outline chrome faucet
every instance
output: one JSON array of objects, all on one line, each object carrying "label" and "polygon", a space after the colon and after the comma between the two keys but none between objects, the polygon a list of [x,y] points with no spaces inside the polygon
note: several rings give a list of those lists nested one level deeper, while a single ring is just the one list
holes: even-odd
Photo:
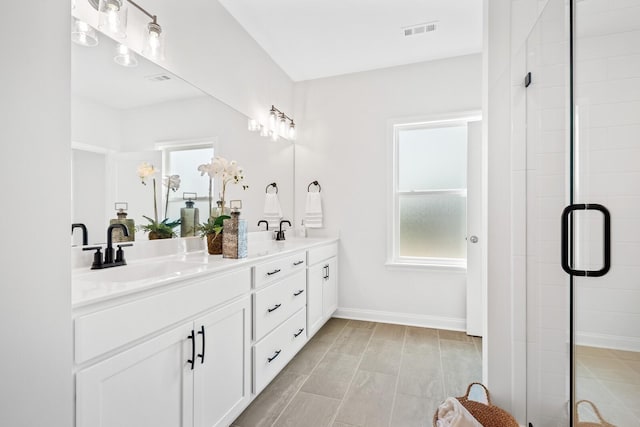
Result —
[{"label": "chrome faucet", "polygon": [[114,251],[112,243],[112,233],[115,228],[121,228],[124,236],[128,236],[129,234],[127,227],[123,224],[110,224],[107,230],[107,247],[105,248],[104,259],[103,261],[101,251],[102,247],[98,246],[92,247],[86,247],[82,250],[96,250],[93,263],[91,269],[100,269],[124,265],[126,265],[123,248],[124,247],[132,246],[132,243],[124,244],[117,244],[118,248],[115,254],[115,261],[114,258]]},{"label": "chrome faucet", "polygon": [[290,227],[291,226],[291,222],[288,220],[281,220],[280,223],[280,228],[278,232],[277,230],[276,236],[276,240],[285,240],[285,230],[282,229],[282,227],[283,223],[287,223]]}]

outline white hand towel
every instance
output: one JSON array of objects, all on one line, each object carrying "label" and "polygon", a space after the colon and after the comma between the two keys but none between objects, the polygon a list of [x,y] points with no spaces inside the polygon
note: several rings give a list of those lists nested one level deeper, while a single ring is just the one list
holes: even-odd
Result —
[{"label": "white hand towel", "polygon": [[461,404],[459,400],[450,396],[438,407],[437,414],[437,427],[483,427],[465,407]]},{"label": "white hand towel", "polygon": [[282,212],[281,207],[277,193],[266,193],[263,214],[264,219],[268,222],[270,228],[276,228],[279,226],[279,222],[283,216]]},{"label": "white hand towel", "polygon": [[307,195],[305,211],[305,227],[310,228],[323,228],[323,218],[321,198],[321,192],[307,192]]}]

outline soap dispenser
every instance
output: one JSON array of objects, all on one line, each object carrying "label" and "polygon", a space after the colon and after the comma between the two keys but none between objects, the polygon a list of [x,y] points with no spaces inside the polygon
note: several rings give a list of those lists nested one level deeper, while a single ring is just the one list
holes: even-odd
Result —
[{"label": "soap dispenser", "polygon": [[195,203],[194,200],[197,200],[197,193],[192,193],[184,192],[183,196],[186,206],[181,208],[180,213],[181,224],[180,227],[180,237],[190,237],[196,235],[196,229],[199,224],[199,208],[194,207]]},{"label": "soap dispenser", "polygon": [[248,254],[247,245],[247,224],[246,220],[240,218],[240,210],[242,206],[241,200],[231,200],[230,203],[231,213],[231,218],[223,220],[223,232],[222,234],[223,240],[222,244],[223,248],[223,258],[231,258],[235,259],[242,258],[246,258]]},{"label": "soap dispenser", "polygon": [[126,226],[130,235],[125,236],[123,232],[120,228],[114,228],[112,234],[112,238],[113,242],[127,242],[135,240],[135,223],[133,219],[127,219],[128,202],[116,202],[115,206],[117,218],[111,219],[109,224],[122,224]]}]

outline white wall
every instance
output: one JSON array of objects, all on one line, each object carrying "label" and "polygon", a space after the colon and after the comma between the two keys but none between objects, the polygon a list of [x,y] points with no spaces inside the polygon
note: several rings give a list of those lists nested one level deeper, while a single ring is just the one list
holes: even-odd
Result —
[{"label": "white wall", "polygon": [[[193,0],[187,3],[170,0],[157,0],[143,6],[157,16],[166,36],[165,60],[157,62],[165,68],[246,115],[266,122],[270,106],[274,104],[286,113],[292,111],[293,82],[221,5],[216,0]],[[127,38],[121,41],[140,53],[142,47],[141,30],[149,19],[130,6]],[[84,1],[79,0],[74,14],[97,28],[97,12]]]},{"label": "white wall", "polygon": [[387,196],[389,157],[388,121],[393,119],[481,109],[481,55],[470,55],[461,57],[296,83],[295,89],[296,101],[295,117],[300,124],[300,135],[296,145],[296,218],[303,218],[305,196],[309,182],[316,180],[321,184],[326,228],[341,233],[339,315],[444,328],[465,329],[465,273],[460,271],[399,269],[385,266],[387,251],[387,208],[391,201]]},{"label": "white wall", "polygon": [[122,112],[118,110],[75,95],[71,97],[71,140],[75,143],[85,144],[109,150],[120,151],[122,140],[121,118]]},{"label": "white wall", "polygon": [[[73,393],[71,372],[72,352],[70,307],[70,255],[69,246],[70,224],[70,128],[69,124],[70,108],[69,80],[70,64],[68,1],[57,0],[48,2],[14,2],[0,14],[0,39],[5,40],[3,65],[0,69],[0,116],[2,120],[0,139],[3,151],[0,157],[0,178],[9,185],[4,186],[5,208],[5,223],[0,261],[0,339],[2,343],[0,354],[0,425],[21,427],[40,426],[71,426]],[[35,32],[24,31],[26,22],[39,29]]]}]

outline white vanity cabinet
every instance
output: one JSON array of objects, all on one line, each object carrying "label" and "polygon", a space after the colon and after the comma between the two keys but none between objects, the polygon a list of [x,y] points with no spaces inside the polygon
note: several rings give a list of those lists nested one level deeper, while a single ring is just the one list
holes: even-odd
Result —
[{"label": "white vanity cabinet", "polygon": [[338,284],[337,243],[309,249],[308,254],[307,283],[307,325],[309,337],[313,336],[322,325],[330,318],[337,308],[338,294]]},{"label": "white vanity cabinet", "polygon": [[[175,298],[173,310],[165,306],[166,316],[170,318],[176,311],[189,310],[189,305],[179,306],[180,294],[192,295],[190,301],[197,311],[177,327],[171,327],[149,339],[139,339],[122,352],[110,352],[108,357],[76,371],[76,427],[121,427],[132,426],[201,427],[228,426],[250,402],[251,369],[250,358],[251,334],[250,274],[247,270],[184,286],[172,291],[149,297],[155,300],[169,296]],[[112,310],[121,315],[125,304],[85,315],[86,319],[77,319],[81,325],[93,316],[101,316],[101,324]],[[153,313],[147,319],[144,312],[138,312],[138,323],[155,323]],[[223,289],[231,285],[239,294],[219,302],[229,295]],[[201,312],[199,303],[203,298],[213,308]],[[145,305],[147,298],[128,303],[134,308]],[[190,294],[195,290],[201,291],[210,287],[211,295]],[[91,328],[84,328],[83,333],[91,333]],[[123,332],[114,328],[112,334]],[[130,330],[140,327],[132,324]],[[114,318],[112,323],[117,324],[119,320]]]},{"label": "white vanity cabinet", "polygon": [[307,284],[305,271],[306,263],[306,252],[303,250],[254,267],[253,322],[254,339],[253,352],[253,392],[257,395],[293,357],[307,341],[306,324],[306,302]]}]

